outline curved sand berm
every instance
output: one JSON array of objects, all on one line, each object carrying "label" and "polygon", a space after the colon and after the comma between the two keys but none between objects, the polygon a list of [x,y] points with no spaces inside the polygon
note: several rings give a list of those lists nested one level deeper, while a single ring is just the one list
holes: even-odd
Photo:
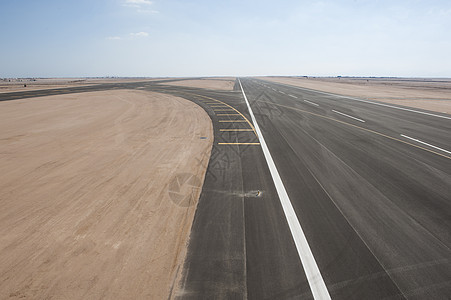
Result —
[{"label": "curved sand berm", "polygon": [[230,77],[224,77],[222,78],[196,79],[194,80],[192,79],[176,81],[163,82],[159,84],[166,85],[176,86],[189,87],[209,89],[219,90],[232,91],[235,84],[236,78]]},{"label": "curved sand berm", "polygon": [[183,261],[191,225],[210,155],[213,137],[211,120],[203,109],[189,101],[171,96],[143,91],[107,91],[46,97],[0,102],[0,298],[67,299],[166,299],[175,280],[177,270]]}]

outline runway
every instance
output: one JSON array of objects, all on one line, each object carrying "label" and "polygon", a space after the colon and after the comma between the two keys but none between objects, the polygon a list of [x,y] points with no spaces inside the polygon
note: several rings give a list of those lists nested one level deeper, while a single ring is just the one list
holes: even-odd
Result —
[{"label": "runway", "polygon": [[120,88],[141,89],[173,94],[195,102],[205,109],[213,121],[215,137],[212,153],[194,221],[180,288],[173,290],[172,297],[186,299],[212,298],[261,299],[313,299],[312,285],[318,278],[308,278],[302,263],[251,116],[243,96],[244,91],[284,186],[328,293],[332,299],[443,299],[451,295],[451,120],[449,115],[386,105],[249,78],[241,78],[242,91],[238,81],[233,92],[158,85],[153,82],[101,85],[87,87],[5,94],[0,94],[0,101],[50,94],[67,93]]},{"label": "runway", "polygon": [[[448,116],[400,107],[401,109],[288,86],[250,79],[242,79],[243,87],[281,177],[330,295],[332,299],[442,299],[451,293],[450,248],[451,178],[450,174],[451,122]],[[212,158],[221,163],[209,169],[193,227],[181,298],[209,298],[214,297],[260,299],[309,299],[313,297],[277,195],[264,157],[259,147],[245,147],[237,145],[225,150],[215,146],[218,153],[229,153],[225,159]],[[249,116],[242,95],[225,101]],[[226,185],[213,180],[220,172]],[[256,190],[262,191],[262,196],[256,197],[251,193]]]}]

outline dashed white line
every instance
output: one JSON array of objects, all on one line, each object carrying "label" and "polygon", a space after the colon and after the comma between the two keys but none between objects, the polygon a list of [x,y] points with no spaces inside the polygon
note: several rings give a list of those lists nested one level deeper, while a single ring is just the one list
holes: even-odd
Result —
[{"label": "dashed white line", "polygon": [[319,105],[313,102],[306,100],[303,101],[305,102],[315,106],[319,106]]},{"label": "dashed white line", "polygon": [[297,98],[295,99],[299,98],[293,95],[289,94],[287,95],[293,98]]},{"label": "dashed white line", "polygon": [[282,91],[278,91],[281,93],[286,95],[286,93]]},{"label": "dashed white line", "polygon": [[446,119],[451,120],[451,117],[424,112],[411,109],[402,107],[395,106],[387,104],[379,103],[375,102],[352,97],[335,94],[321,91],[312,89],[304,88],[287,84],[279,83],[278,84],[307,91],[311,91],[322,94],[341,98],[367,103],[377,105],[391,108],[401,110],[417,113],[430,116]]},{"label": "dashed white line", "polygon": [[265,141],[254,115],[241,83],[240,79],[238,79],[248,109],[258,137],[267,163],[273,180],[286,218],[303,267],[310,287],[313,295],[314,299],[331,299],[328,291],[307,240],[295,212],[285,188]]},{"label": "dashed white line", "polygon": [[441,148],[427,143],[417,139],[401,134],[402,137],[412,140],[417,142],[428,146],[444,152],[450,154],[451,154],[451,151],[446,150]]},{"label": "dashed white line", "polygon": [[361,122],[365,122],[364,120],[354,117],[338,111],[334,110],[331,110],[334,112],[341,115],[354,119]]}]

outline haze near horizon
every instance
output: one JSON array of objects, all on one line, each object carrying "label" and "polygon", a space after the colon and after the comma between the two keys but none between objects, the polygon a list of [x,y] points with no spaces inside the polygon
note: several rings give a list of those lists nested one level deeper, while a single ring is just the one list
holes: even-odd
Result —
[{"label": "haze near horizon", "polygon": [[133,77],[209,76],[222,75],[244,76],[250,75],[373,76],[428,77],[451,77],[451,1],[369,1],[365,0],[317,1],[280,1],[234,0],[217,2],[213,1],[138,0],[60,1],[50,0],[36,1],[24,0],[20,1],[1,1],[0,6],[1,46],[0,51],[0,77],[87,77],[110,76]]}]

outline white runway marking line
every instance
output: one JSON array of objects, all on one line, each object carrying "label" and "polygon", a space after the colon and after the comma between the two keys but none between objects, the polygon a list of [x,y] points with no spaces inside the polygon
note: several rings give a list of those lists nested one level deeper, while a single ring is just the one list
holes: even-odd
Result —
[{"label": "white runway marking line", "polygon": [[286,93],[282,91],[278,91],[281,93],[286,95]]},{"label": "white runway marking line", "polygon": [[451,154],[451,151],[445,150],[436,146],[432,145],[417,139],[401,134],[402,137],[412,140],[417,142],[428,146],[444,152],[450,154]]},{"label": "white runway marking line", "polygon": [[354,117],[338,111],[334,110],[331,110],[336,113],[347,117],[350,118],[354,119],[361,122],[365,122],[364,120]]},{"label": "white runway marking line", "polygon": [[303,101],[305,102],[315,106],[319,106],[319,105],[313,102],[306,100]]},{"label": "white runway marking line", "polygon": [[386,107],[402,110],[421,114],[442,118],[451,120],[451,117],[444,116],[425,112],[423,112],[411,109],[400,107],[395,106],[387,104],[379,103],[361,99],[330,93],[324,92],[317,90],[305,88],[300,87],[287,84],[279,83],[278,84],[303,90],[311,91],[326,95],[352,100],[354,101],[358,101]]},{"label": "white runway marking line", "polygon": [[297,98],[295,99],[299,98],[293,95],[289,94],[287,95],[293,98]]},{"label": "white runway marking line", "polygon": [[286,218],[303,267],[310,287],[313,295],[314,299],[331,299],[326,286],[304,233],[295,212],[285,188],[265,141],[254,115],[241,83],[240,79],[238,79],[246,103],[266,160],[280,200]]}]

